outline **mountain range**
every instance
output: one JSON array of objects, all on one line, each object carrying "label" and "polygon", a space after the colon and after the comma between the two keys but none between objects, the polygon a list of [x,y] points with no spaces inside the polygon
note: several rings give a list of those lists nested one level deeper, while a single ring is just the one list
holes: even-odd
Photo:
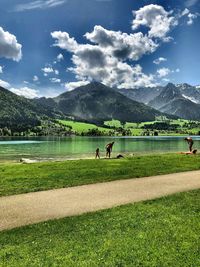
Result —
[{"label": "mountain range", "polygon": [[181,118],[191,120],[200,120],[200,88],[192,86],[186,83],[182,84],[175,85],[169,82],[165,87],[144,88],[134,89],[124,89],[120,90],[122,94],[127,96],[134,100],[141,102],[162,112],[180,117]]},{"label": "mountain range", "polygon": [[100,124],[107,120],[115,119],[124,122],[131,122],[154,121],[157,116],[165,116],[169,118],[181,118],[193,120],[200,120],[200,89],[186,84],[181,84],[175,85],[170,83],[163,87],[128,89],[114,89],[97,82],[93,82],[89,84],[64,93],[54,98],[45,98],[27,99],[23,97],[16,95],[8,90],[0,87],[0,128],[7,126],[7,127],[16,129],[26,127],[31,127],[39,124],[42,119],[49,118],[68,118],[81,121],[85,121]]}]

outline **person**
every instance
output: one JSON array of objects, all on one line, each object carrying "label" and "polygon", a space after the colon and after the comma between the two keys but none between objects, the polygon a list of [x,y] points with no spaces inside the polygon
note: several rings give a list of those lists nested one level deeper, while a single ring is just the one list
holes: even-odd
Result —
[{"label": "person", "polygon": [[180,154],[191,155],[196,155],[197,153],[197,149],[194,149],[194,150],[187,152],[180,152]]},{"label": "person", "polygon": [[100,160],[100,149],[98,147],[96,150],[96,154],[95,158],[97,159],[98,157]]},{"label": "person", "polygon": [[194,143],[191,137],[188,137],[184,139],[186,142],[187,140],[187,142],[189,146],[189,151],[192,152],[192,148]]},{"label": "person", "polygon": [[112,143],[108,143],[106,146],[106,157],[109,157],[110,158],[112,150],[114,143],[113,141]]}]

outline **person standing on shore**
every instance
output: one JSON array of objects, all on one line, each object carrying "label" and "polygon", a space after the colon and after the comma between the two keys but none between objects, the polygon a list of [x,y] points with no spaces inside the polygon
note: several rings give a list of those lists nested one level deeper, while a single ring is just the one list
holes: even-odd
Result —
[{"label": "person standing on shore", "polygon": [[106,147],[106,158],[109,157],[110,158],[112,150],[114,143],[114,142],[107,144]]},{"label": "person standing on shore", "polygon": [[192,148],[194,143],[192,138],[190,137],[188,137],[184,139],[186,142],[187,140],[187,142],[189,146],[189,151],[192,152]]},{"label": "person standing on shore", "polygon": [[96,150],[96,154],[95,158],[97,159],[98,157],[100,160],[100,149],[98,147]]}]

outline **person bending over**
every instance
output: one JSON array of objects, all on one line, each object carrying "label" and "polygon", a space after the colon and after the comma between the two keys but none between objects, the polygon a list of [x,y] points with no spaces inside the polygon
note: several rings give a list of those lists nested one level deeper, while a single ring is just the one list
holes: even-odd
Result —
[{"label": "person bending over", "polygon": [[107,144],[106,147],[106,157],[109,157],[110,158],[112,150],[114,143],[114,142]]},{"label": "person bending over", "polygon": [[189,146],[189,151],[192,152],[192,148],[194,143],[192,138],[190,137],[188,137],[184,139],[186,142],[187,140],[187,142]]}]

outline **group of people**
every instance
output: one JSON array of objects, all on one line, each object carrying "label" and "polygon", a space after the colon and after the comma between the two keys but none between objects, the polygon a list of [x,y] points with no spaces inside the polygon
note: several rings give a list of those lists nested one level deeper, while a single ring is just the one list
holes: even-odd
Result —
[{"label": "group of people", "polygon": [[[181,152],[181,154],[185,154],[189,155],[190,154],[194,154],[194,156],[197,152],[197,149],[193,149],[193,145],[194,143],[192,138],[190,137],[188,137],[184,139],[188,144],[189,146],[189,151],[187,152]],[[111,156],[112,149],[114,144],[114,142],[110,142],[112,143],[108,143],[105,148],[106,148],[106,158],[110,158]],[[100,160],[100,150],[98,147],[96,150],[96,154],[95,156],[96,160],[98,157]]]},{"label": "group of people", "polygon": [[[105,148],[106,148],[106,158],[110,158],[111,156],[112,149],[114,144],[114,142],[110,142],[112,143],[108,143]],[[96,154],[95,158],[97,159],[98,157],[100,160],[100,150],[98,147],[96,150]]]}]

